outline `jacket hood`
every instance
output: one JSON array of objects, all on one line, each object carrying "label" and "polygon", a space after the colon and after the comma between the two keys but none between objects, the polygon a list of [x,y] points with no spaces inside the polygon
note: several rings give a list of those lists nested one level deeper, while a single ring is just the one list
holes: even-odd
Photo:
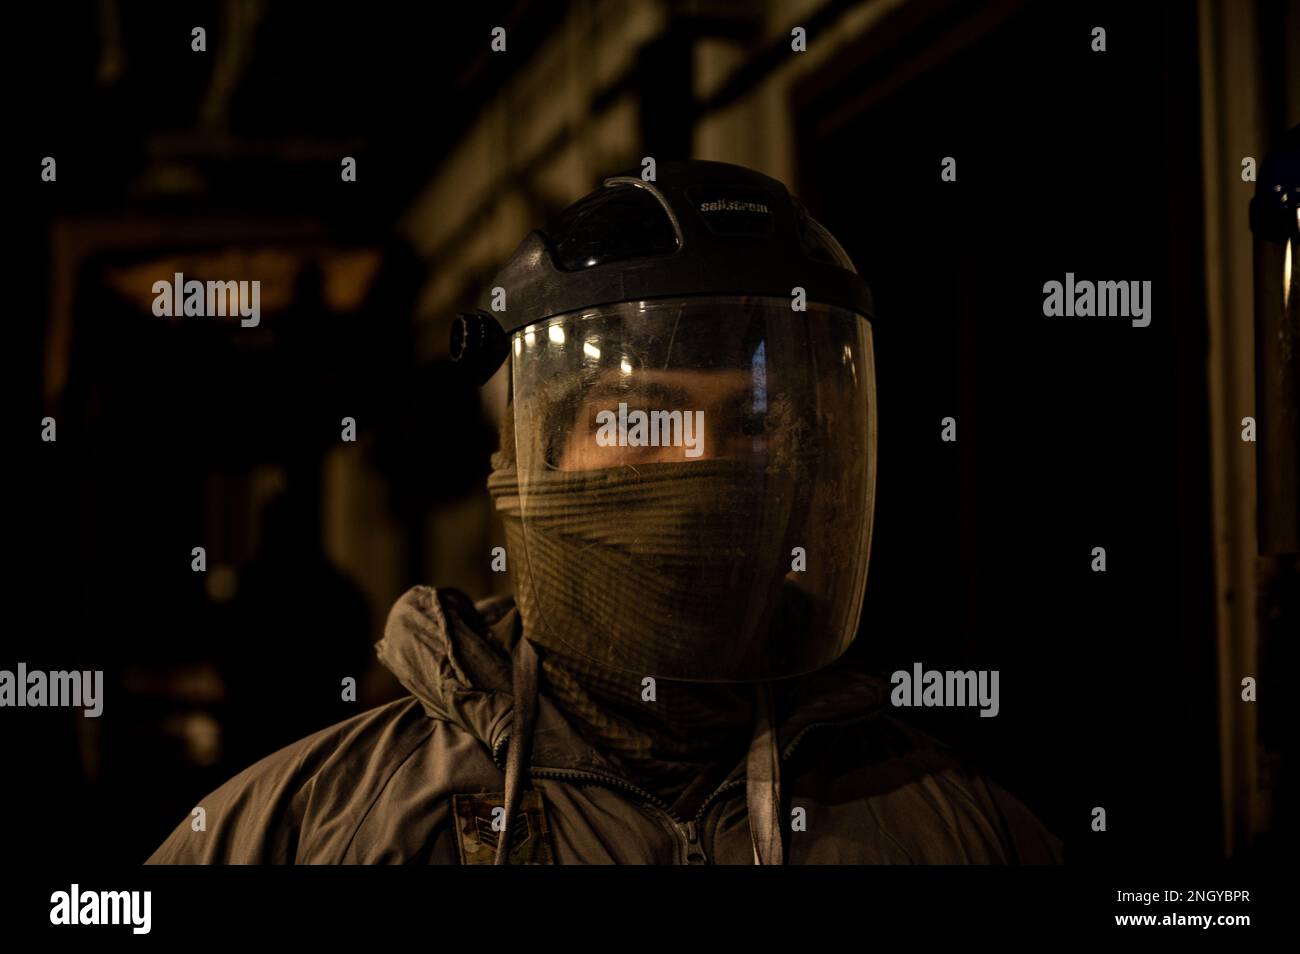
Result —
[{"label": "jacket hood", "polygon": [[[391,610],[382,640],[375,646],[380,660],[417,699],[430,717],[448,722],[482,741],[498,764],[504,764],[502,752],[510,733],[513,708],[512,659],[520,638],[519,613],[510,597],[498,597],[476,604],[461,591],[420,586],[408,591]],[[819,725],[851,722],[874,715],[887,701],[887,683],[837,664],[804,677],[784,681],[777,736],[781,752],[788,755],[804,731]],[[613,772],[615,768],[571,727],[562,712],[543,695],[539,698],[531,761],[535,767]]]}]

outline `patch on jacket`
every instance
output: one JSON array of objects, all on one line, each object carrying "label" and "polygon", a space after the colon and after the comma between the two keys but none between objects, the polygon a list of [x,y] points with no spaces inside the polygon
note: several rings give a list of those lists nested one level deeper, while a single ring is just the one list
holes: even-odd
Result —
[{"label": "patch on jacket", "polygon": [[[494,865],[504,814],[504,793],[484,793],[476,795],[455,795],[452,800],[461,864]],[[510,865],[554,864],[544,800],[540,791],[533,789],[522,793],[519,810],[512,825]]]}]

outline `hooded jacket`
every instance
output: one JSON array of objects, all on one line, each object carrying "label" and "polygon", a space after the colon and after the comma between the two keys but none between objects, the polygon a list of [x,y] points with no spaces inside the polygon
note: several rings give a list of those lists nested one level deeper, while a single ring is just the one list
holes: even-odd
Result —
[{"label": "hooded jacket", "polygon": [[837,665],[793,681],[778,706],[761,690],[751,751],[688,818],[678,816],[667,803],[623,776],[537,684],[537,652],[522,634],[517,607],[506,597],[475,604],[459,591],[417,587],[406,594],[391,611],[377,654],[411,694],[319,731],[259,761],[201,800],[207,824],[198,832],[187,817],[153,854],[147,863],[386,863],[673,864],[702,863],[1048,863],[1061,861],[1061,845],[1019,801],[965,764],[953,751],[889,715],[884,682]]}]

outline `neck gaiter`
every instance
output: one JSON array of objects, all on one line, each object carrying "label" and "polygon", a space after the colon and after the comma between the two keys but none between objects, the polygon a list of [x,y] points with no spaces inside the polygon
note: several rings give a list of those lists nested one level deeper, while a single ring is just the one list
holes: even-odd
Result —
[{"label": "neck gaiter", "polygon": [[494,470],[487,483],[505,525],[512,576],[525,631],[535,643],[637,676],[688,680],[749,679],[759,672],[772,649],[768,643],[788,558],[784,543],[791,511],[792,490],[778,473],[764,473],[743,462],[723,459],[680,463],[657,463],[592,471],[549,471],[533,474],[521,489],[515,470]]},{"label": "neck gaiter", "polygon": [[753,729],[753,687],[746,684],[711,684],[657,681],[655,702],[643,702],[641,681],[632,674],[599,667],[583,658],[546,649],[542,657],[541,689],[574,726],[626,779],[651,792],[686,817],[693,815],[698,804],[712,792],[744,757]]}]

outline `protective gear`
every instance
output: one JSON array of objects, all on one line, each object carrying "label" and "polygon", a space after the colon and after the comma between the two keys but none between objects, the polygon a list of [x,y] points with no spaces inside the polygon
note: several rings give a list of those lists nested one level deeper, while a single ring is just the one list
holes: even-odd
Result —
[{"label": "protective gear", "polygon": [[836,242],[772,179],[716,162],[667,165],[655,184],[620,176],[566,211],[551,229],[530,235],[496,281],[509,303],[513,448],[488,483],[505,522],[517,595],[528,638],[643,677],[703,681],[761,681],[807,673],[838,659],[856,635],[869,555],[875,476],[875,402],[869,292]]},{"label": "protective gear", "polygon": [[[511,425],[489,485],[505,523],[516,593],[527,641],[643,678],[709,682],[755,681],[747,794],[757,862],[782,864],[780,763],[775,756],[769,680],[809,673],[835,662],[856,636],[866,579],[875,486],[875,406],[870,293],[839,244],[774,179],[718,162],[667,164],[655,182],[621,175],[566,210],[551,228],[529,234],[494,283],[484,303],[508,316]],[[452,353],[483,381],[504,348],[491,316],[483,309],[453,326]],[[505,824],[512,825],[528,783],[526,761],[506,770]],[[522,706],[516,709],[516,738],[529,739],[532,724]]]}]

